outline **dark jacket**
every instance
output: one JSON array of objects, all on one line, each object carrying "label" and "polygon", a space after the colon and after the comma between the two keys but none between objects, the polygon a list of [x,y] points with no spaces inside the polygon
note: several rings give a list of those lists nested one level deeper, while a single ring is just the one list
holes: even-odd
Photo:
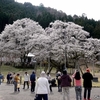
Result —
[{"label": "dark jacket", "polygon": [[61,87],[64,87],[71,86],[71,81],[72,81],[69,75],[62,75],[61,78]]},{"label": "dark jacket", "polygon": [[7,80],[11,80],[10,79],[11,74],[7,74]]},{"label": "dark jacket", "polygon": [[35,82],[36,78],[35,74],[31,74],[30,76],[30,80],[31,82]]},{"label": "dark jacket", "polygon": [[83,79],[83,87],[86,88],[91,88],[92,87],[92,83],[93,77],[91,73],[89,72],[85,72],[87,73],[84,73],[82,77]]}]

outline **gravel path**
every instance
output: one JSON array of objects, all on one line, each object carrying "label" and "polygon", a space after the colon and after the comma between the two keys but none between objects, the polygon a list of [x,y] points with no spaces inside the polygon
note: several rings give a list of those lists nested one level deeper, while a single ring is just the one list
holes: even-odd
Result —
[{"label": "gravel path", "polygon": [[[22,86],[21,84],[20,93],[14,93],[13,89],[14,91],[14,88],[12,84],[8,85],[6,83],[2,83],[0,86],[0,100],[34,100],[34,98],[35,94],[30,92],[30,89],[26,89],[24,90],[23,91]],[[53,87],[53,93],[50,93],[49,96],[49,100],[62,100],[62,93],[57,92],[57,87]],[[94,88],[92,89],[91,100],[100,100],[100,88]],[[71,87],[70,90],[70,97],[71,99],[69,100],[77,100],[75,98],[75,94],[74,87]]]}]

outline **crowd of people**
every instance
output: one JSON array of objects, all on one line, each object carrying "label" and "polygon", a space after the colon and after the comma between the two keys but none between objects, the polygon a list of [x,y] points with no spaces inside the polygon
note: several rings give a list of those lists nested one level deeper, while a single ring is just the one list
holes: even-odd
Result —
[{"label": "crowd of people", "polygon": [[[58,71],[55,77],[56,77],[56,81],[58,88],[58,92],[62,92],[62,100],[70,100],[70,89],[72,81],[74,80],[75,91],[76,95],[76,100],[91,100],[90,97],[91,99],[91,94],[92,84],[93,76],[90,72],[90,70],[91,69],[87,68],[85,73],[81,74],[79,70],[75,70],[75,71],[72,76],[67,73],[67,70],[63,70],[62,72]],[[35,71],[34,71],[29,75],[27,71],[24,73],[23,80],[23,89],[29,89],[30,86],[30,91],[33,93],[35,93],[35,96],[34,100],[48,100],[48,95],[49,93],[53,93],[52,84],[52,78],[50,74],[51,73],[45,73],[45,71],[43,71],[40,73],[40,77],[37,78],[36,75]],[[15,74],[17,73],[10,73],[10,71],[7,75],[6,80],[7,78],[7,84],[14,84],[14,92],[20,92],[20,88],[21,78],[19,73]],[[82,83],[83,81],[83,86],[84,90],[83,97],[82,96]]]}]

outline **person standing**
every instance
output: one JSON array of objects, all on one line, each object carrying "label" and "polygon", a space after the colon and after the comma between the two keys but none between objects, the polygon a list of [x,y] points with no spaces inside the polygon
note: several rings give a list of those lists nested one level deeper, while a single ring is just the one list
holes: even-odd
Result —
[{"label": "person standing", "polygon": [[63,100],[66,100],[65,96],[67,96],[67,100],[70,100],[69,93],[69,87],[71,86],[71,82],[72,80],[69,75],[68,76],[66,69],[65,71],[64,69],[63,74],[61,77],[61,84],[63,95]]},{"label": "person standing", "polygon": [[82,77],[83,79],[84,94],[84,100],[89,99],[87,100],[92,100],[90,98],[91,94],[92,84],[93,76],[90,72],[90,70],[91,69],[87,68],[85,73],[84,73]]},{"label": "person standing", "polygon": [[0,86],[3,78],[3,75],[1,73],[0,76]]},{"label": "person standing", "polygon": [[51,76],[48,72],[47,74],[47,78],[49,83],[50,91],[51,93],[52,91],[52,87],[51,80]]},{"label": "person standing", "polygon": [[77,100],[82,100],[82,79],[80,75],[80,72],[77,70],[75,70],[75,72],[73,76],[74,80],[75,87],[76,99]]},{"label": "person standing", "polygon": [[29,85],[30,77],[28,73],[26,72],[25,71],[24,78],[24,82],[23,89],[25,89],[25,85],[27,84],[27,89],[29,89]]},{"label": "person standing", "polygon": [[31,92],[34,92],[35,88],[35,84],[36,78],[34,70],[30,76],[31,88]]},{"label": "person standing", "polygon": [[14,78],[14,92],[17,92],[17,89],[19,93],[20,89],[19,87],[18,87],[20,79],[19,75],[20,77],[20,74],[17,74]]},{"label": "person standing", "polygon": [[35,100],[43,100],[41,99],[45,100],[48,100],[48,95],[50,92],[48,80],[46,77],[46,73],[43,71],[42,71],[40,76],[37,80],[35,88],[35,94],[37,95],[37,99]]},{"label": "person standing", "polygon": [[12,77],[11,83],[14,84],[14,82],[15,72],[13,72],[11,77]]},{"label": "person standing", "polygon": [[56,77],[58,88],[58,92],[62,92],[61,83],[61,72],[59,70],[56,75]]},{"label": "person standing", "polygon": [[10,79],[11,73],[9,71],[6,78],[7,78],[7,84],[10,84]]}]

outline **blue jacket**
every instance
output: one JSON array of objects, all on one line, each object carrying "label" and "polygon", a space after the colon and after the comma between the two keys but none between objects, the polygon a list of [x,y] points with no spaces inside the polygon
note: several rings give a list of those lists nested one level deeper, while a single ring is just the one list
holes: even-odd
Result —
[{"label": "blue jacket", "polygon": [[33,82],[37,79],[36,78],[35,74],[31,74],[30,77],[30,81]]},{"label": "blue jacket", "polygon": [[0,75],[0,79],[3,79],[3,75]]}]

